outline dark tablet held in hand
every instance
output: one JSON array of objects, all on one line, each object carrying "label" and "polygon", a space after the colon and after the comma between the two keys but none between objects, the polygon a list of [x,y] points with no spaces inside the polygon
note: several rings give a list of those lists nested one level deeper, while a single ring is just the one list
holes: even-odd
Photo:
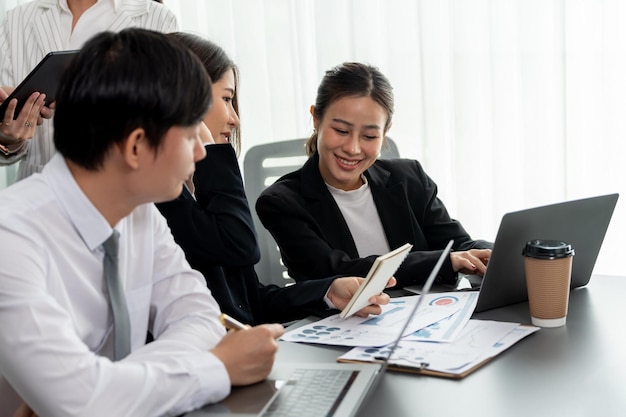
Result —
[{"label": "dark tablet held in hand", "polygon": [[3,118],[7,107],[9,103],[13,98],[17,98],[18,102],[14,114],[14,119],[17,118],[24,104],[30,95],[34,92],[46,93],[46,106],[54,101],[61,76],[79,50],[69,50],[67,51],[56,51],[48,53],[16,88],[0,106],[0,121]]}]

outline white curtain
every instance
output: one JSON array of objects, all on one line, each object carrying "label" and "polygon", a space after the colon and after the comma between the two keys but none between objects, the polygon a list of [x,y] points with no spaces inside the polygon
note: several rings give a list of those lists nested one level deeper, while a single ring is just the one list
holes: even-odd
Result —
[{"label": "white curtain", "polygon": [[[396,109],[391,135],[398,144],[402,155],[420,160],[439,186],[441,199],[473,236],[493,240],[503,213],[534,206],[618,191],[626,199],[626,177],[621,166],[625,154],[626,75],[626,5],[622,0],[242,0],[164,0],[179,16],[181,29],[202,34],[222,45],[239,65],[242,73],[241,98],[244,150],[256,144],[307,136],[312,130],[309,109],[324,71],[341,62],[358,59],[376,65],[387,75],[395,89]],[[594,272],[620,275],[619,231],[626,229],[626,206],[619,202]]]},{"label": "white curtain", "polygon": [[[309,106],[314,102],[317,86],[326,70],[344,61],[359,60],[378,66],[389,78],[395,90],[396,110],[391,133],[403,156],[420,160],[439,187],[440,195],[450,211],[475,238],[494,239],[502,215],[506,212],[555,202],[615,192],[626,198],[626,177],[621,166],[625,154],[626,123],[621,123],[626,111],[626,3],[621,0],[163,0],[176,13],[182,30],[199,33],[222,45],[239,66],[242,74],[241,98],[243,153],[255,144],[308,136],[312,129]],[[619,231],[626,229],[626,203],[619,201],[596,267],[595,273],[623,274],[619,264]]]}]

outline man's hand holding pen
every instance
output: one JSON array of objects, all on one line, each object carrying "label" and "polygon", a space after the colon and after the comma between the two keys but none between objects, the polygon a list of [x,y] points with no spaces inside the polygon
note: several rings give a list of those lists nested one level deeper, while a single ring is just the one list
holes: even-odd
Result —
[{"label": "man's hand holding pen", "polygon": [[232,385],[248,385],[265,379],[270,372],[272,368],[278,347],[277,339],[285,332],[281,324],[266,324],[252,327],[238,322],[224,314],[220,319],[226,327],[238,331],[229,331],[226,335],[211,351],[224,365],[229,375]]},{"label": "man's hand holding pen", "polygon": [[240,322],[232,317],[225,313],[222,313],[219,317],[220,322],[229,330],[235,330],[233,331],[243,330],[251,328],[251,326]]}]

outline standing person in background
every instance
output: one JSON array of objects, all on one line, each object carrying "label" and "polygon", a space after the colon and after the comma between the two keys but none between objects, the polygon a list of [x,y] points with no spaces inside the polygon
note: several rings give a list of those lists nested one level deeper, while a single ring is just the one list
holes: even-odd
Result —
[{"label": "standing person in background", "polygon": [[[52,51],[80,49],[85,41],[100,31],[112,31],[116,32],[129,27],[138,27],[166,33],[178,30],[176,18],[171,11],[159,2],[150,0],[33,0],[8,11],[0,29],[0,86],[11,86],[0,88],[0,103],[19,84],[47,53]],[[0,128],[0,165],[9,165],[21,161],[17,178],[21,179],[41,170],[55,152],[53,141],[52,122],[53,111],[47,107],[43,107],[38,118],[31,117],[6,125],[7,120],[0,118],[4,122]],[[38,93],[34,93],[42,101]]]},{"label": "standing person in background", "polygon": [[262,193],[255,205],[260,219],[276,240],[290,275],[297,281],[306,281],[334,274],[357,275],[366,274],[377,256],[410,242],[414,247],[395,274],[399,285],[404,286],[424,281],[450,239],[454,239],[454,249],[440,271],[440,283],[456,284],[457,272],[484,274],[492,243],[473,240],[457,220],[451,219],[443,203],[437,196],[437,187],[417,161],[405,159],[378,159],[385,136],[391,126],[394,107],[392,87],[387,79],[377,68],[359,63],[345,63],[327,71],[319,87],[315,105],[310,107],[315,131],[307,143],[309,158],[301,169],[282,177]]},{"label": "standing person in background", "polygon": [[[238,106],[238,69],[221,47],[205,39],[188,33],[172,33],[168,35],[186,45],[200,58],[213,82],[213,106],[206,115],[201,130],[201,137],[205,145],[206,157],[197,163],[193,178],[176,200],[157,204],[158,208],[166,218],[176,241],[182,248],[191,266],[203,274],[209,288],[223,311],[245,323],[285,322],[311,315],[321,316],[335,313],[346,305],[363,279],[358,277],[329,278],[301,283],[285,288],[273,285],[265,286],[260,283],[253,267],[260,257],[253,222],[247,201],[237,158],[241,139]],[[361,315],[381,313],[378,304],[386,304],[389,299],[385,293],[370,300],[374,304],[360,311]]]},{"label": "standing person in background", "polygon": [[[57,99],[54,140],[58,151],[41,172],[0,191],[0,328],[0,416],[12,416],[19,406],[26,416],[31,410],[41,417],[176,416],[228,396],[232,385],[247,385],[264,379],[270,372],[283,328],[280,324],[269,324],[226,333],[218,318],[220,312],[201,275],[190,267],[161,215],[152,203],[175,198],[205,152],[199,138],[199,127],[211,103],[211,85],[204,67],[188,49],[160,33],[131,27],[118,33],[102,32],[87,42],[62,78]],[[150,331],[155,340],[146,344],[146,332]]]}]

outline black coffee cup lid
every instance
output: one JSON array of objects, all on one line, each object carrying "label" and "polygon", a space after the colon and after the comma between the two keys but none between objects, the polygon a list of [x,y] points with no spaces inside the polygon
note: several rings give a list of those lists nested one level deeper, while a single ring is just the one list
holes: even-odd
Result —
[{"label": "black coffee cup lid", "polygon": [[572,256],[574,255],[574,250],[571,245],[565,242],[557,240],[548,240],[536,239],[527,242],[522,252],[523,257],[524,256],[541,259],[557,259]]}]

